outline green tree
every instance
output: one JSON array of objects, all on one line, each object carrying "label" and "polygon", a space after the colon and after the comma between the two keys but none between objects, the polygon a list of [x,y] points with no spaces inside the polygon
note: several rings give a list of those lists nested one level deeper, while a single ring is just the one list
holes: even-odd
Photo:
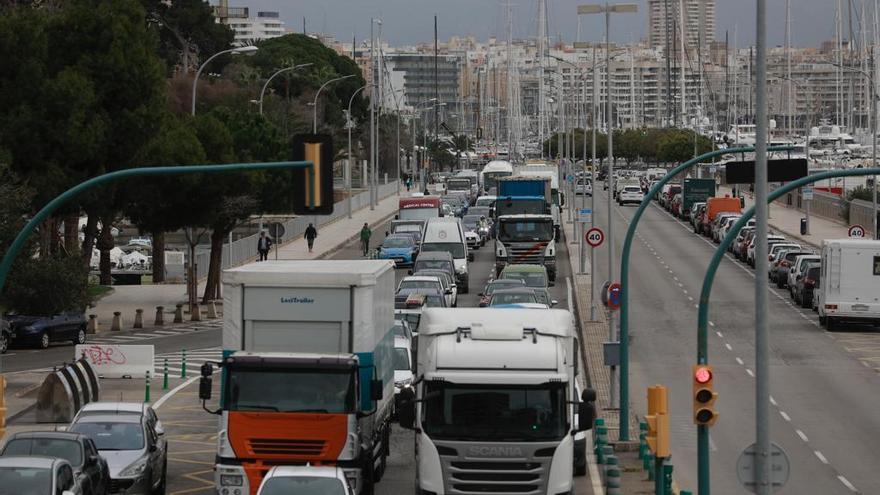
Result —
[{"label": "green tree", "polygon": [[711,141],[707,138],[691,130],[675,129],[666,129],[660,137],[658,144],[658,157],[660,161],[667,162],[684,162],[700,154],[710,151],[712,147]]},{"label": "green tree", "polygon": [[176,0],[172,2],[161,0],[139,0],[147,13],[147,19],[153,26],[159,38],[157,50],[160,57],[165,61],[169,74],[177,72],[188,73],[197,71],[199,59],[204,60],[215,53],[229,48],[234,39],[234,33],[228,25],[216,22],[212,6],[206,0]]},{"label": "green tree", "polygon": [[628,166],[640,157],[641,147],[641,143],[644,138],[644,134],[642,130],[638,129],[614,130],[614,151],[615,157],[623,158]]}]

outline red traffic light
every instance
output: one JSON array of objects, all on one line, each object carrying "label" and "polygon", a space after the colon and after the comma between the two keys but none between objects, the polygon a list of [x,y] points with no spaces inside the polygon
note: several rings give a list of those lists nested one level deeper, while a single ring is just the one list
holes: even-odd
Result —
[{"label": "red traffic light", "polygon": [[710,369],[705,367],[697,367],[694,372],[694,378],[698,383],[703,384],[710,382],[712,379],[712,373]]}]

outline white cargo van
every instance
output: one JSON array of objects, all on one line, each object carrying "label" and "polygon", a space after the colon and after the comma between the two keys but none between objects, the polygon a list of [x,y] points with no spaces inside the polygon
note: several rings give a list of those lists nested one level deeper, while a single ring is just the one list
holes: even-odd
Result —
[{"label": "white cargo van", "polygon": [[451,253],[455,269],[456,282],[459,293],[468,293],[468,262],[473,260],[473,255],[469,253],[463,228],[458,218],[452,217],[428,218],[423,231],[420,253],[441,251]]},{"label": "white cargo van", "polygon": [[836,330],[841,322],[880,323],[880,241],[852,239],[824,240],[821,255],[821,282],[818,291],[818,311],[821,324],[826,324],[829,331]]}]

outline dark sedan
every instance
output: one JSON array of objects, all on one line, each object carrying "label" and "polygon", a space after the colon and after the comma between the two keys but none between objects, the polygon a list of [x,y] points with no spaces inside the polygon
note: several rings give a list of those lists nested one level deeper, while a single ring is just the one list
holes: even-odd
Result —
[{"label": "dark sedan", "polygon": [[52,316],[40,316],[12,315],[7,317],[11,327],[12,345],[34,346],[45,349],[52,343],[66,341],[76,344],[84,344],[86,340],[86,320],[84,314],[76,312],[66,312]]},{"label": "dark sedan", "polygon": [[39,431],[16,433],[8,439],[0,455],[4,457],[13,456],[26,456],[57,457],[67,460],[73,469],[77,485],[81,487],[83,495],[104,495],[108,493],[110,482],[110,474],[106,460],[100,456],[94,442],[88,437],[82,434],[67,432]]}]

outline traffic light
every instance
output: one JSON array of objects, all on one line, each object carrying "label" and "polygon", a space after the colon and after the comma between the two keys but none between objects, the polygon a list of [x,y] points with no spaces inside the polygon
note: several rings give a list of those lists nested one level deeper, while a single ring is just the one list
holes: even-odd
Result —
[{"label": "traffic light", "polygon": [[648,388],[648,413],[645,418],[648,424],[648,433],[646,438],[649,447],[656,458],[665,458],[670,456],[669,437],[669,419],[667,409],[667,391],[666,387],[659,385]]},{"label": "traffic light", "polygon": [[293,210],[296,215],[329,215],[333,213],[334,200],[333,185],[333,170],[334,150],[332,136],[321,134],[298,134],[293,137],[293,159],[297,161],[311,161],[313,165],[312,169],[306,168],[295,169],[293,176],[292,193]]},{"label": "traffic light", "polygon": [[714,376],[712,367],[708,365],[695,365],[693,368],[693,402],[694,420],[695,424],[703,426],[713,426],[719,414],[714,410],[714,403],[717,398],[717,394],[713,389],[713,382]]}]

